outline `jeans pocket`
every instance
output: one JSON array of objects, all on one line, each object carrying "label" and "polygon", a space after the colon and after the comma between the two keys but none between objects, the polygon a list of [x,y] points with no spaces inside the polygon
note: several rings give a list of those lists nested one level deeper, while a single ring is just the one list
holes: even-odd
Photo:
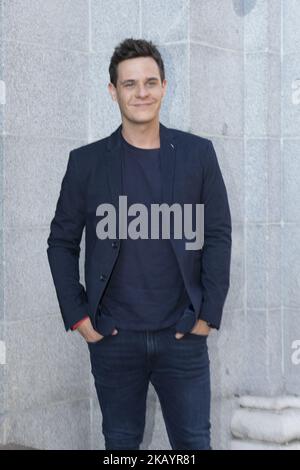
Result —
[{"label": "jeans pocket", "polygon": [[196,337],[196,338],[198,337],[203,339],[207,339],[208,338],[208,334],[205,335],[203,334],[189,332],[186,334],[190,336],[188,337]]},{"label": "jeans pocket", "polygon": [[116,327],[114,318],[103,308],[99,308],[97,313],[96,324],[96,329],[101,335],[106,336],[110,336]]}]

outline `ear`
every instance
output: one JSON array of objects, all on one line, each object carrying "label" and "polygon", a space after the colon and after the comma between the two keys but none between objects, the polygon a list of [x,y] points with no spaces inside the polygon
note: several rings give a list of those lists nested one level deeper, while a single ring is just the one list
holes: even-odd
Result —
[{"label": "ear", "polygon": [[108,90],[112,98],[112,100],[117,101],[116,91],[114,86],[110,81],[108,85]]}]

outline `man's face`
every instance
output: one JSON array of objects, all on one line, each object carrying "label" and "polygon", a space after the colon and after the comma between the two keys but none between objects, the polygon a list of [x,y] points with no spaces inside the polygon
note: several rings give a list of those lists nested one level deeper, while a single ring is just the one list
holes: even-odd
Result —
[{"label": "man's face", "polygon": [[128,59],[118,64],[118,72],[117,87],[115,88],[111,82],[108,87],[113,99],[117,101],[122,115],[129,121],[136,123],[146,123],[152,121],[158,117],[162,99],[166,90],[166,80],[161,81],[158,65],[154,59],[150,57],[140,57],[138,58]]}]

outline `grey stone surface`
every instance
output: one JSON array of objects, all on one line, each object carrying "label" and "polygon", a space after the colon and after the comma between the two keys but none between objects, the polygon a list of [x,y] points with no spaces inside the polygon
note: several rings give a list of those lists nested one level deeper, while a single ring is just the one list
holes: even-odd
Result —
[{"label": "grey stone surface", "polygon": [[239,3],[245,3],[244,30],[244,45],[246,51],[264,51],[268,50],[279,51],[281,46],[280,41],[280,35],[279,33],[281,25],[281,2],[272,0],[248,0]]},{"label": "grey stone surface", "polygon": [[224,311],[222,322],[222,326],[219,332],[212,331],[208,339],[208,343],[211,366],[211,384],[213,397],[230,397],[242,390],[244,376],[244,372],[246,339],[246,323],[245,314],[243,309],[232,309]]},{"label": "grey stone surface", "polygon": [[[233,241],[230,290],[225,304],[222,328],[209,337],[212,378],[212,448],[230,448],[230,419],[236,406],[235,395],[244,393],[272,395],[288,393],[299,394],[299,364],[293,363],[296,341],[300,341],[299,320],[300,290],[299,207],[299,130],[300,80],[298,75],[300,38],[298,23],[300,5],[297,0],[201,0],[172,0],[148,2],[141,0],[52,0],[1,0],[0,80],[5,80],[6,94],[0,108],[0,188],[1,202],[0,225],[0,339],[6,342],[8,363],[0,366],[0,443],[45,449],[103,449],[102,418],[91,375],[87,348],[78,333],[65,333],[46,256],[46,241],[69,151],[73,148],[109,135],[120,123],[119,110],[107,91],[109,60],[115,46],[126,37],[142,37],[153,40],[160,48],[166,67],[167,91],[161,110],[161,121],[168,126],[188,131],[212,139],[228,191],[233,223]],[[147,401],[147,418],[142,449],[170,449],[159,401],[151,386]],[[84,233],[80,271],[83,284]]]},{"label": "grey stone surface", "polygon": [[247,228],[247,258],[246,262],[247,270],[247,307],[251,308],[280,307],[281,303],[281,273],[280,264],[281,242],[281,229],[279,225],[263,224],[249,224]]},{"label": "grey stone surface", "polygon": [[[113,53],[111,45],[108,47],[96,52],[91,55],[90,66],[90,79],[91,87],[89,92],[90,94],[89,106],[90,110],[90,126],[89,131],[90,141],[95,141],[106,136],[111,134],[114,129],[120,124],[120,114],[118,106],[116,102],[112,100],[107,87],[110,80],[109,77],[109,69],[110,55]],[[106,115],[106,119],[102,118]],[[105,43],[105,36],[103,39]],[[113,43],[116,44],[117,40]]]},{"label": "grey stone surface", "polygon": [[90,407],[90,399],[68,400],[55,403],[50,403],[44,407],[37,407],[24,411],[11,412],[7,427],[7,442],[13,442],[18,445],[29,446],[39,449],[46,450],[87,450],[91,448]]},{"label": "grey stone surface", "polygon": [[283,338],[283,333],[285,329],[285,325],[283,315],[283,309],[279,308],[272,309],[269,309],[267,318],[268,338],[268,373],[270,382],[269,393],[272,396],[285,394],[285,378],[284,380],[285,373],[283,361],[285,353],[285,346]]},{"label": "grey stone surface", "polygon": [[295,223],[299,224],[300,220],[300,194],[299,190],[300,182],[300,163],[299,159],[300,145],[299,139],[283,139],[283,203],[283,217],[285,222],[290,223]]},{"label": "grey stone surface", "polygon": [[51,277],[51,273],[47,258],[46,247],[47,249],[47,238],[49,234],[49,228],[42,228],[34,227],[21,230],[7,229],[4,236],[5,252],[5,316],[8,321],[17,320],[25,320],[37,318],[46,318],[47,315],[51,315],[55,318],[58,308],[54,285]]},{"label": "grey stone surface", "polygon": [[[46,253],[46,241],[70,150],[85,143],[88,135],[89,87],[89,10],[87,0],[61,1],[52,2],[32,1],[1,2],[2,11],[1,76],[6,86],[6,104],[1,106],[4,119],[1,129],[1,189],[3,216],[1,220],[1,295],[1,321],[3,318],[4,338],[7,351],[7,364],[1,367],[0,411],[0,442],[44,448],[90,448],[90,367],[87,347],[77,332],[66,335],[59,310]],[[56,431],[61,431],[61,439]]]},{"label": "grey stone surface", "polygon": [[282,137],[292,137],[299,138],[300,116],[299,110],[300,100],[300,81],[299,72],[300,60],[299,53],[286,53],[283,49],[282,64],[282,77],[281,81],[282,93]]},{"label": "grey stone surface", "polygon": [[52,316],[45,316],[37,319],[8,322],[7,327],[6,341],[7,345],[8,381],[7,408],[12,411],[32,409],[61,401],[88,398],[90,393],[90,367],[88,347],[84,339],[76,332],[65,333],[62,327],[60,318]]},{"label": "grey stone surface", "polygon": [[87,51],[89,46],[88,42],[89,22],[87,0],[52,0],[49,2],[42,0],[2,0],[3,6],[3,39],[10,41],[29,42],[52,48],[78,49],[77,50]]},{"label": "grey stone surface", "polygon": [[[4,169],[3,165],[4,155],[4,143],[2,135],[0,137],[0,192],[1,190],[0,194],[3,194],[3,189]],[[1,200],[0,209],[0,229],[2,233],[3,225],[3,204]],[[0,105],[0,109],[4,107]],[[1,245],[1,249],[2,247],[2,242]],[[1,251],[2,253],[2,248]],[[2,267],[2,262],[1,265]],[[0,120],[1,122],[1,118]]]},{"label": "grey stone surface", "polygon": [[235,309],[243,309],[244,305],[244,300],[246,287],[245,268],[245,264],[244,259],[242,255],[244,252],[244,246],[245,242],[244,237],[244,227],[240,224],[234,224],[232,230],[232,244],[230,274],[230,287],[224,306],[224,311],[226,310],[230,312]]},{"label": "grey stone surface", "polygon": [[[63,139],[54,140],[49,138],[39,139],[32,137],[7,135],[4,140],[5,163],[4,184],[4,191],[6,195],[4,218],[5,227],[24,229],[35,226],[43,226],[48,228],[49,222],[54,216],[57,198],[66,168],[70,150],[84,144],[84,141]],[[32,191],[33,180],[36,190]]]},{"label": "grey stone surface", "polygon": [[[146,39],[151,40],[161,46],[166,43],[185,42],[189,40],[189,32],[188,28],[189,16],[189,3],[181,0],[164,0],[162,3],[161,0],[153,0],[150,2],[141,2],[141,21],[140,25],[143,36]],[[177,60],[175,64],[180,64]]]},{"label": "grey stone surface", "polygon": [[225,395],[222,396],[218,395],[214,395],[211,404],[211,445],[213,450],[222,450],[230,448],[230,434],[229,432],[232,415],[237,407],[236,401],[233,397],[229,397]]},{"label": "grey stone surface", "polygon": [[243,105],[244,79],[243,81],[243,57],[241,53],[205,46],[201,44],[193,43],[190,46],[190,94],[191,98],[190,103],[190,121],[193,127],[193,131],[202,135],[220,135],[225,137],[239,136],[243,136],[243,124],[244,120]]},{"label": "grey stone surface", "polygon": [[10,41],[5,43],[5,50],[3,68],[7,91],[7,100],[5,110],[5,133],[33,136],[45,136],[53,138],[65,138],[82,139],[86,138],[88,122],[88,98],[89,82],[88,78],[89,62],[88,56],[84,53],[76,50],[64,50],[44,48],[38,44],[32,45],[26,42],[16,42]]},{"label": "grey stone surface", "polygon": [[281,199],[282,195],[281,174],[281,164],[280,139],[246,139],[246,154],[245,177],[246,192],[245,208],[247,221],[264,223],[266,221],[279,223],[281,219]]},{"label": "grey stone surface", "polygon": [[245,354],[242,384],[242,393],[247,394],[270,396],[281,393],[283,389],[282,364],[283,346],[282,341],[282,331],[283,327],[280,309],[248,309],[246,320]]},{"label": "grey stone surface", "polygon": [[[105,450],[105,443],[104,436],[102,432],[102,414],[100,408],[99,402],[97,398],[96,394],[93,389],[92,393],[91,404],[91,448],[94,450]],[[92,387],[94,390],[94,385]]]},{"label": "grey stone surface", "polygon": [[247,226],[247,235],[246,239],[247,249],[246,253],[247,257],[246,263],[247,277],[247,307],[252,308],[259,308],[266,304],[268,292],[267,291],[267,253],[266,251],[268,227],[264,224],[256,224],[250,225]]},{"label": "grey stone surface", "polygon": [[34,450],[39,450],[34,448],[28,447],[17,445],[13,443],[9,443],[5,445],[0,445],[0,450]]},{"label": "grey stone surface", "polygon": [[223,139],[225,138],[213,136],[211,140],[212,140],[217,156],[218,160],[227,189],[230,207],[232,222],[238,224],[244,223],[245,211],[245,178],[243,178],[245,169],[244,152],[244,144],[243,139],[229,138]]},{"label": "grey stone surface", "polygon": [[[213,47],[219,47],[223,49],[229,49],[243,51],[244,34],[243,36],[244,26],[243,17],[236,14],[234,2],[231,0],[214,0],[206,1],[190,0],[190,40],[193,42],[200,42],[204,44],[208,44]],[[226,24],[226,28],[217,26]]]},{"label": "grey stone surface", "polygon": [[[5,414],[7,411],[7,379],[8,373],[7,356],[5,338],[6,338],[5,323],[2,319],[0,322],[0,416]],[[0,425],[0,439],[1,437],[1,423]],[[1,309],[3,310],[3,305],[1,305]]]},{"label": "grey stone surface", "polygon": [[111,3],[106,0],[91,0],[90,3],[91,14],[90,37],[91,52],[99,52],[102,54],[106,49],[109,57],[113,54],[113,50],[118,43],[127,37],[131,37],[136,38],[141,37],[140,14],[140,6],[144,3],[137,0],[113,0]]},{"label": "grey stone surface", "polygon": [[1,266],[0,273],[0,321],[3,322],[4,320],[4,283],[3,254],[3,231],[4,230],[0,229],[0,268]]},{"label": "grey stone surface", "polygon": [[7,408],[8,404],[7,397],[7,385],[8,387],[7,380],[7,366],[5,365],[1,365],[0,368],[0,414],[4,415],[8,410]]},{"label": "grey stone surface", "polygon": [[267,311],[262,309],[253,310],[248,308],[247,313],[246,324],[245,347],[244,373],[243,380],[243,386],[246,394],[260,394],[266,391],[269,384],[267,362],[267,348],[268,344],[267,333]]},{"label": "grey stone surface", "polygon": [[161,121],[170,127],[176,128],[189,131],[189,126],[191,122],[190,117],[190,86],[188,82],[189,59],[189,50],[188,46],[185,42],[178,44],[162,45],[159,47],[165,64],[166,75],[168,84],[167,85],[167,94],[164,96],[160,116]]},{"label": "grey stone surface", "polygon": [[[284,396],[278,395],[276,398],[255,396],[250,397],[250,404],[246,396],[239,399],[244,403],[237,409],[234,412],[231,423],[231,430],[233,437],[244,440],[244,449],[247,445],[253,449],[256,447],[260,449],[276,446],[279,451],[280,447],[299,449],[300,439],[300,428],[299,424],[300,420],[299,397],[298,400],[293,396]],[[234,448],[238,449],[237,445],[240,441],[235,441]]]},{"label": "grey stone surface", "polygon": [[296,309],[300,307],[300,275],[299,271],[300,255],[300,246],[299,242],[300,232],[300,228],[299,224],[285,223],[282,229],[282,298],[283,306],[289,308]]},{"label": "grey stone surface", "polygon": [[300,14],[300,5],[298,0],[288,0],[290,2],[282,1],[282,8],[283,14],[282,18],[283,28],[283,48],[285,54],[295,52],[299,57],[300,43],[299,16]]},{"label": "grey stone surface", "polygon": [[280,127],[281,123],[280,118],[280,82],[281,78],[280,65],[280,57],[278,53],[247,53],[245,56],[244,75],[245,79],[245,135],[250,136],[261,137],[266,135],[276,137],[280,137]]},{"label": "grey stone surface", "polygon": [[297,308],[283,308],[284,335],[283,333],[284,354],[283,358],[284,362],[283,366],[284,368],[284,384],[286,393],[299,396],[300,382],[300,336],[299,313],[299,307]]}]

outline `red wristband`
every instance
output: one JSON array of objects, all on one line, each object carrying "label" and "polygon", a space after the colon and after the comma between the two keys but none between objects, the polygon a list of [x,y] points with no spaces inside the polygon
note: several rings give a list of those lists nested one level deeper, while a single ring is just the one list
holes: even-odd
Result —
[{"label": "red wristband", "polygon": [[75,330],[85,319],[90,318],[88,316],[84,317],[84,318],[80,320],[71,327],[71,330]]}]

